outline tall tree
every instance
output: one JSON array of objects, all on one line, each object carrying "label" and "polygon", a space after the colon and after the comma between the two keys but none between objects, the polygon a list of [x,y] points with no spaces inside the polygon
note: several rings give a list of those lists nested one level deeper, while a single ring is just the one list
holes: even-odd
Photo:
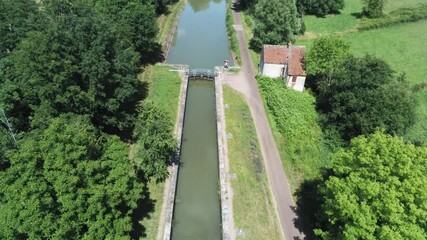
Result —
[{"label": "tall tree", "polygon": [[328,14],[333,13],[338,13],[339,11],[340,10],[344,8],[344,0],[297,0],[297,3],[296,3],[298,11],[302,14],[310,14],[318,16],[323,17]]},{"label": "tall tree", "polygon": [[172,160],[173,154],[176,149],[176,142],[172,134],[172,124],[166,113],[157,107],[152,101],[147,101],[141,106],[138,120],[137,121],[134,132],[134,137],[136,140],[136,144],[134,145],[133,158],[134,163],[144,178],[148,180],[152,178],[158,181],[164,181],[168,175],[168,167]]},{"label": "tall tree", "polygon": [[349,45],[345,43],[341,38],[331,36],[317,38],[314,42],[312,46],[306,55],[305,60],[305,69],[308,75],[308,81],[310,85],[315,85],[316,88],[327,88],[329,84],[333,81],[333,77],[336,72],[340,67],[341,63],[348,57],[350,56],[349,49]]},{"label": "tall tree", "polygon": [[39,7],[35,0],[16,0],[12,1],[8,0],[0,0],[0,58],[5,56],[15,49],[19,42],[23,40],[29,31],[43,28],[43,19],[39,11]]},{"label": "tall tree", "polygon": [[68,112],[91,115],[93,123],[111,134],[131,127],[136,115],[136,104],[143,98],[144,90],[136,76],[139,70],[139,55],[131,48],[121,49],[119,41],[113,33],[107,22],[102,21],[97,14],[85,5],[75,5],[69,6],[59,1],[59,6],[48,5],[51,12],[49,25],[45,30],[28,33],[27,37],[0,67],[0,74],[4,76],[4,87],[0,96],[0,100],[13,118],[13,124],[18,130],[25,131],[31,128],[45,125],[47,119]]},{"label": "tall tree", "polygon": [[117,137],[105,136],[100,136],[95,128],[84,118],[73,115],[50,120],[49,128],[29,133],[21,143],[19,149],[8,153],[11,160],[11,166],[0,174],[0,227],[0,239],[18,239],[22,238],[41,239],[130,239],[129,235],[132,228],[131,215],[141,197],[142,184],[138,182],[132,165],[128,157],[127,147]]},{"label": "tall tree", "polygon": [[297,17],[297,12],[295,2],[295,0],[260,0],[257,4],[255,9],[254,16],[256,20],[255,25],[253,30],[254,34],[251,40],[251,47],[257,50],[261,49],[263,44],[286,44],[290,41],[294,41],[295,39],[294,35],[301,32],[301,19]]},{"label": "tall tree", "polygon": [[363,14],[364,14],[368,17],[372,18],[376,18],[382,16],[383,14],[383,10],[386,0],[363,0],[364,5],[363,8]]},{"label": "tall tree", "polygon": [[427,148],[404,143],[402,139],[390,136],[379,131],[372,135],[353,139],[349,149],[343,149],[334,154],[323,183],[319,187],[319,192],[322,202],[317,221],[318,227],[315,231],[317,235],[324,239],[427,239]]},{"label": "tall tree", "polygon": [[362,58],[350,57],[345,60],[333,77],[334,79],[328,86],[322,89],[318,95],[317,99],[319,107],[322,113],[323,123],[328,128],[335,129],[344,140],[348,140],[359,135],[372,133],[378,128],[383,128],[388,133],[403,135],[406,128],[412,124],[414,117],[414,112],[415,100],[407,82],[403,76],[395,76],[393,71],[387,63],[380,59],[368,56]]}]

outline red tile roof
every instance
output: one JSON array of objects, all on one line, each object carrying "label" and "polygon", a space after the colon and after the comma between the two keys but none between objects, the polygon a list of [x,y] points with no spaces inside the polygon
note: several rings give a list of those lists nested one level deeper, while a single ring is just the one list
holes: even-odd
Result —
[{"label": "red tile roof", "polygon": [[264,63],[277,64],[285,64],[286,62],[287,53],[288,49],[287,46],[275,45],[265,45],[263,46],[264,58]]},{"label": "red tile roof", "polygon": [[264,59],[264,63],[271,64],[283,64],[288,63],[288,75],[307,76],[303,68],[304,55],[305,51],[305,46],[294,46],[270,45],[264,45],[263,47]]}]

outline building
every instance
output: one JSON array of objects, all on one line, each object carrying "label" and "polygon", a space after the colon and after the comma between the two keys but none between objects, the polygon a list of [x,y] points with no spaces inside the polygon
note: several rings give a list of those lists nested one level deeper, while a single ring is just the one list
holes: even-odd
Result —
[{"label": "building", "polygon": [[296,46],[288,45],[290,46],[276,45],[264,45],[261,53],[260,70],[262,75],[272,77],[282,77],[284,80],[286,85],[291,88],[298,91],[302,92],[304,89],[306,74],[303,68],[304,55],[305,51],[305,46]]}]

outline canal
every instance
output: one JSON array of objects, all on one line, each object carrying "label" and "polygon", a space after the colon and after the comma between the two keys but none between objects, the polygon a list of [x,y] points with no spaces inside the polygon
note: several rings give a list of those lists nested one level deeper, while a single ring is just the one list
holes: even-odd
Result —
[{"label": "canal", "polygon": [[[217,240],[221,238],[221,214],[219,190],[218,158],[215,97],[214,81],[198,80],[190,80],[188,87],[181,151],[181,155],[175,202],[172,230],[172,240],[195,239]],[[181,16],[175,38],[166,62],[173,64],[186,64],[193,68],[203,68],[212,69],[216,66],[222,65],[225,59],[231,60],[229,52],[225,22],[226,4],[225,0],[189,0]]]}]

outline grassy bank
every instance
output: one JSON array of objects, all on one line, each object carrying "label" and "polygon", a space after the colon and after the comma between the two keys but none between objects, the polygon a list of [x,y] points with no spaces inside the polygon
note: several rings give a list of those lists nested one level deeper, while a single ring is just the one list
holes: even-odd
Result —
[{"label": "grassy bank", "polygon": [[224,103],[230,107],[225,109],[226,123],[226,131],[233,134],[233,138],[227,140],[228,146],[228,154],[230,162],[230,173],[236,175],[232,181],[233,195],[233,207],[235,226],[238,229],[242,229],[244,233],[239,239],[281,239],[280,228],[268,186],[268,181],[263,166],[263,161],[260,153],[259,146],[254,124],[252,120],[250,111],[243,96],[231,88],[224,86]]},{"label": "grassy bank", "polygon": [[165,14],[159,16],[158,19],[159,32],[157,38],[159,43],[163,44],[167,39],[171,31],[176,25],[179,19],[178,19],[185,5],[186,1],[184,0],[179,0],[177,3],[169,7],[169,14],[165,15]]}]

